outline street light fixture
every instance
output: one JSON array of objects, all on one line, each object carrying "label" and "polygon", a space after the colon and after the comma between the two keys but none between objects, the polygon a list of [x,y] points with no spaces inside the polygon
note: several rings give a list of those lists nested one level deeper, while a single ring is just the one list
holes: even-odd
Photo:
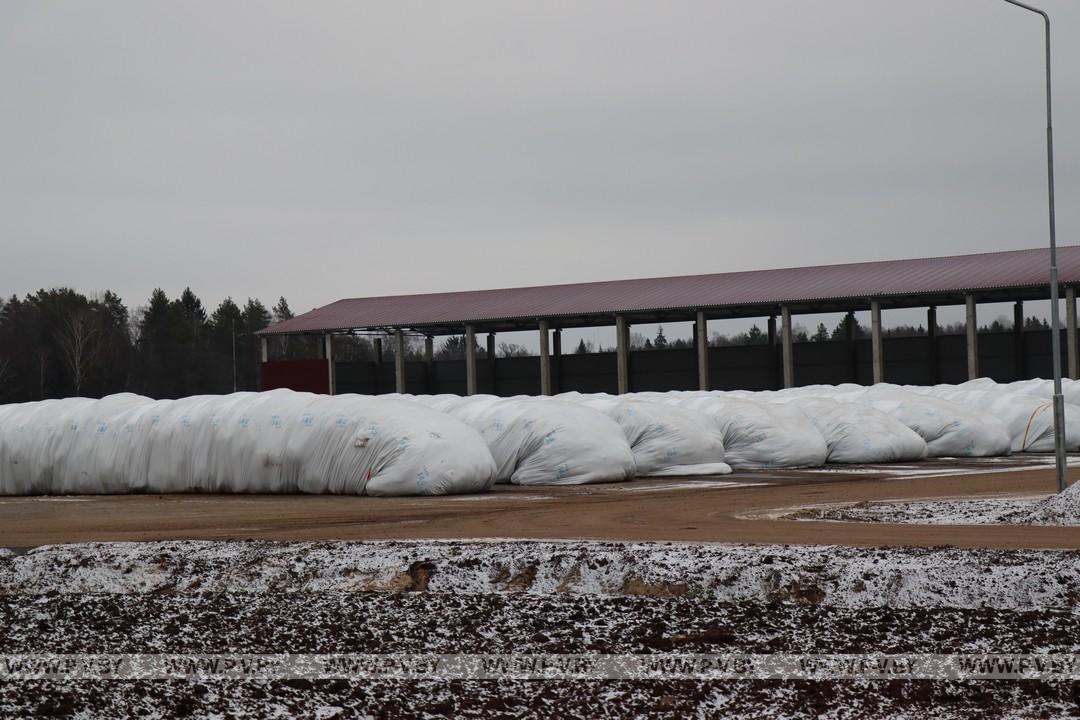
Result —
[{"label": "street light fixture", "polygon": [[1054,383],[1053,406],[1056,468],[1058,491],[1064,491],[1067,484],[1067,472],[1064,429],[1064,403],[1062,389],[1061,358],[1058,302],[1059,296],[1056,242],[1052,127],[1050,27],[1050,19],[1045,11],[1015,0],[1003,0],[1008,3],[1040,15],[1044,19],[1045,31],[1046,116],[1047,120],[1046,132],[1049,214],[1050,257],[1051,332],[1053,379]]}]

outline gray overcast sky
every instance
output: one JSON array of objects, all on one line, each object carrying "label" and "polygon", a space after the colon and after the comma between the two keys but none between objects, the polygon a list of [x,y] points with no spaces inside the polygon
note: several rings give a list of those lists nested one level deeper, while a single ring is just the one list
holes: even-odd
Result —
[{"label": "gray overcast sky", "polygon": [[[4,0],[0,7],[0,288],[4,296],[62,284],[88,291],[112,288],[134,308],[158,285],[172,296],[190,284],[212,309],[225,295],[271,302],[284,293],[298,312],[344,297],[720,271],[1029,247],[1046,243],[1042,21],[999,0],[834,0],[773,2],[493,1],[449,2],[68,2]],[[1080,216],[1080,2],[1045,0],[1053,19],[1060,243],[1076,244]]]}]

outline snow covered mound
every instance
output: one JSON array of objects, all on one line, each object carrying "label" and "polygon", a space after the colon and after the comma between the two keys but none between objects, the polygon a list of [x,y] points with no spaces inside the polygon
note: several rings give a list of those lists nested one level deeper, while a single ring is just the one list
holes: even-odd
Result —
[{"label": "snow covered mound", "polygon": [[1042,501],[1028,512],[1023,521],[1034,524],[1066,524],[1073,525],[1080,524],[1080,482],[1075,482],[1064,491],[1058,494],[1053,495]]},{"label": "snow covered mound", "polygon": [[0,406],[0,494],[57,494],[209,492],[320,493],[383,495],[438,495],[488,490],[495,479],[495,465],[482,437],[451,417],[411,403],[356,395],[327,396],[276,390],[263,393],[243,393],[157,401],[127,393],[94,400],[79,398]]},{"label": "snow covered mound", "polygon": [[561,485],[609,482],[627,480],[636,476],[634,456],[620,426],[600,412],[587,407],[551,398],[522,396],[507,398],[485,395],[462,397],[453,395],[415,396],[399,396],[446,413],[478,431],[488,446],[497,466],[497,481],[525,485]]},{"label": "snow covered mound", "polygon": [[719,544],[497,541],[401,541],[297,543],[206,541],[71,544],[39,547],[22,554],[0,549],[0,593],[8,596],[97,593],[173,594],[178,593],[396,593],[418,591],[470,596],[488,593],[528,593],[533,595],[682,597],[734,603],[791,603],[850,608],[993,608],[1007,610],[1051,609],[1080,614],[1080,555],[1075,551],[894,548]]},{"label": "snow covered mound", "polygon": [[631,400],[605,394],[585,395],[576,392],[559,395],[559,399],[584,405],[604,413],[621,427],[631,447],[639,476],[657,477],[662,476],[718,475],[731,473],[731,467],[724,462],[725,452],[722,434],[705,415],[685,408]]}]

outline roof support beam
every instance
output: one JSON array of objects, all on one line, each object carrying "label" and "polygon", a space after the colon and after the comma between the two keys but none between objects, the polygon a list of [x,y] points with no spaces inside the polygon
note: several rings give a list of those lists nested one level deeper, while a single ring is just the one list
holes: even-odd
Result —
[{"label": "roof support beam", "polygon": [[328,392],[331,396],[336,394],[336,383],[335,362],[333,348],[333,334],[325,334],[323,337],[324,355],[327,363],[328,381]]},{"label": "roof support beam", "polygon": [[395,376],[396,392],[403,395],[406,391],[405,343],[403,330],[395,329]]},{"label": "roof support beam", "polygon": [[1078,358],[1077,333],[1076,292],[1075,287],[1067,287],[1065,291],[1066,311],[1067,357],[1068,377],[1074,380],[1080,378],[1080,358]]},{"label": "roof support beam", "polygon": [[466,368],[466,394],[470,396],[477,394],[477,373],[476,360],[475,327],[472,325],[465,325],[465,336],[466,348],[465,352]]},{"label": "roof support beam", "polygon": [[695,342],[697,353],[698,379],[698,389],[704,391],[709,390],[709,360],[708,343],[707,322],[704,311],[698,310],[696,314],[695,331]]},{"label": "roof support beam", "polygon": [[539,321],[540,376],[540,391],[541,395],[548,396],[552,394],[551,369],[549,347],[550,323],[547,319]]},{"label": "roof support beam", "polygon": [[781,307],[781,322],[783,374],[783,388],[789,388],[794,387],[794,362],[793,353],[792,320],[791,311],[789,306],[785,305]]},{"label": "roof support beam", "polygon": [[616,337],[617,367],[618,375],[617,382],[618,394],[626,394],[629,390],[629,378],[628,374],[629,368],[629,331],[625,316],[616,314]]},{"label": "roof support beam", "polygon": [[884,365],[882,335],[881,312],[880,302],[877,300],[871,300],[871,335],[873,375],[873,383],[878,384],[884,382]]},{"label": "roof support beam", "polygon": [[966,313],[966,347],[968,379],[973,380],[979,377],[978,349],[976,300],[974,295],[968,294],[965,299]]}]

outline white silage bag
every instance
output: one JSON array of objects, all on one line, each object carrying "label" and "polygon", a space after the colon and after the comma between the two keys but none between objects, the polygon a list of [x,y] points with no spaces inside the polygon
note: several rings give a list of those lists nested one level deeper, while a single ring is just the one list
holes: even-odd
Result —
[{"label": "white silage bag", "polygon": [[927,456],[927,444],[917,433],[901,422],[867,405],[848,403],[821,397],[788,397],[774,402],[794,404],[806,415],[824,437],[828,451],[827,461],[831,463],[882,463],[916,461]]},{"label": "white silage bag", "polygon": [[[949,385],[938,385],[927,389],[930,395],[960,404],[978,413],[995,417],[1004,423],[1011,435],[1011,447],[1014,452],[1049,452],[1054,450],[1054,429],[1052,403],[1050,399],[1008,391],[999,387],[975,390]],[[1068,451],[1080,450],[1080,406],[1065,403],[1065,444]]]},{"label": "white silage bag", "polygon": [[485,395],[463,397],[454,395],[402,396],[446,413],[475,429],[488,445],[497,467],[497,481],[525,485],[565,485],[610,482],[627,480],[635,476],[634,456],[620,427],[605,415],[591,408],[547,397],[520,396],[507,398]]},{"label": "white silage bag", "polygon": [[1010,455],[1012,449],[1012,435],[1006,425],[996,417],[974,411],[960,404],[930,395],[920,395],[896,386],[878,385],[867,389],[854,398],[854,402],[868,405],[895,418],[920,435],[927,442],[928,457],[993,457]]},{"label": "white silage bag", "polygon": [[0,407],[0,494],[225,492],[278,493],[326,493],[364,495],[435,495],[484,491],[494,483],[495,465],[483,440],[472,429],[440,413],[405,402],[354,395],[327,396],[278,390],[158,401],[131,394],[113,395],[97,401],[76,398]]},{"label": "white silage bag", "polygon": [[724,461],[725,453],[722,435],[717,427],[703,414],[680,407],[627,399],[605,394],[585,395],[574,392],[557,395],[557,399],[574,402],[600,411],[617,423],[622,430],[632,450],[638,475],[651,477],[730,474],[733,469]]},{"label": "white silage bag", "polygon": [[630,398],[675,405],[702,413],[710,417],[722,433],[726,462],[735,469],[781,468],[792,467],[816,467],[825,464],[828,451],[823,437],[806,415],[794,405],[777,404],[715,392],[672,392],[668,393],[634,393]]}]

